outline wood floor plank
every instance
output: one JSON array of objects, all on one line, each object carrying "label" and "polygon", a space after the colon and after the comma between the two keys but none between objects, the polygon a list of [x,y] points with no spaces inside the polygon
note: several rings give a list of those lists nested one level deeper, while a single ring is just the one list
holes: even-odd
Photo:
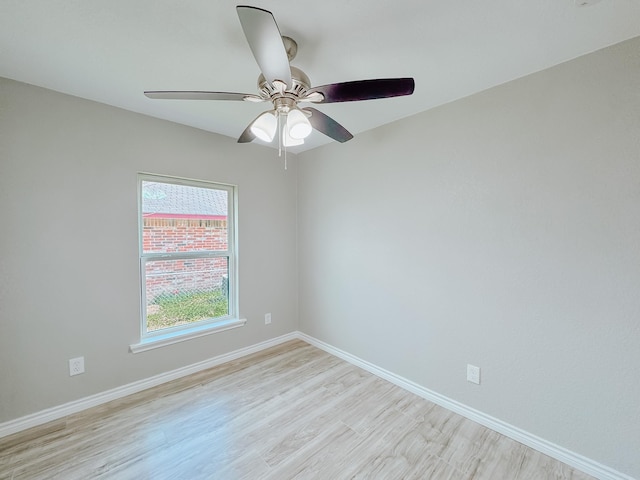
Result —
[{"label": "wood floor plank", "polygon": [[304,342],[295,340],[55,421],[0,439],[0,480],[89,479],[142,480],[150,479],[229,480],[349,479],[522,480],[594,480],[587,475],[415,395]]},{"label": "wood floor plank", "polygon": [[322,478],[319,473],[328,465],[342,464],[341,459],[363,440],[356,432],[341,422],[335,421],[327,425],[319,437],[299,451],[291,460],[277,467],[265,478],[269,480],[292,479],[303,479]]}]

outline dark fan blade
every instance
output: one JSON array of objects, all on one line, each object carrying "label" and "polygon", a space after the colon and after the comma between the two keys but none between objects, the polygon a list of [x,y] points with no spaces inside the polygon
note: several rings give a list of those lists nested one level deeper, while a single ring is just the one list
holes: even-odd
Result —
[{"label": "dark fan blade", "polygon": [[227,92],[192,91],[145,91],[144,93],[148,98],[157,99],[169,99],[192,100],[228,100],[241,101],[248,97],[257,97],[254,95],[250,94]]},{"label": "dark fan blade", "polygon": [[312,88],[309,92],[319,92],[324,96],[324,100],[317,103],[329,103],[355,101],[385,98],[399,96],[410,95],[414,92],[415,83],[413,78],[392,78],[388,79],[380,79],[353,81],[326,85]]},{"label": "dark fan blade", "polygon": [[353,138],[353,135],[337,122],[328,116],[316,109],[311,107],[307,107],[302,109],[311,112],[311,116],[309,120],[313,128],[341,143],[343,143]]},{"label": "dark fan blade", "polygon": [[252,121],[243,132],[239,138],[238,137],[237,143],[248,143],[252,141],[256,138],[254,134],[252,133],[250,129],[253,123]]},{"label": "dark fan blade", "polygon": [[291,71],[286,51],[279,29],[271,12],[259,8],[248,6],[237,6],[237,11],[244,33],[257,63],[267,81],[272,84],[276,80],[280,80],[290,87],[292,83],[291,78]]}]

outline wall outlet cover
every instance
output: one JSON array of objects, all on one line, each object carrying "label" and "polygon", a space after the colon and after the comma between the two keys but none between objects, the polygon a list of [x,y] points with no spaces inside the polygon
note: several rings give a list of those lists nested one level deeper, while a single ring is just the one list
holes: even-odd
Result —
[{"label": "wall outlet cover", "polygon": [[480,367],[475,366],[468,363],[467,368],[467,381],[472,382],[470,383],[480,384]]},{"label": "wall outlet cover", "polygon": [[72,376],[84,373],[85,370],[84,365],[84,357],[78,357],[69,360],[69,375]]}]

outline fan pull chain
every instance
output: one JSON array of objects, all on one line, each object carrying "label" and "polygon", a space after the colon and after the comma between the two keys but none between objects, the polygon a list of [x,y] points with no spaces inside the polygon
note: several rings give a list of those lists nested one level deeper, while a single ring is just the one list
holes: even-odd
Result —
[{"label": "fan pull chain", "polygon": [[284,169],[287,170],[287,145],[285,141],[284,143],[284,139],[285,129],[287,128],[286,124],[284,125],[283,125],[281,129],[282,131],[280,137],[283,144],[284,154]]},{"label": "fan pull chain", "polygon": [[283,141],[282,136],[283,138],[282,131],[282,113],[278,112],[277,116],[278,132],[278,153],[279,157],[282,156],[282,145]]},{"label": "fan pull chain", "polygon": [[283,142],[284,130],[285,126],[283,124],[283,119],[282,121],[283,114],[280,112],[277,113],[278,137],[278,156],[281,157],[283,156],[282,153],[284,149],[284,169],[287,170],[287,145]]}]

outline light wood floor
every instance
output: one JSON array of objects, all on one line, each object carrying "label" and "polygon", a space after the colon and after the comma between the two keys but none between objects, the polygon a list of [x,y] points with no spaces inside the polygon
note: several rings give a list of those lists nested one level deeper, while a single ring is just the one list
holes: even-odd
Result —
[{"label": "light wood floor", "polygon": [[294,341],[14,435],[0,440],[0,479],[169,479],[276,480],[299,479],[455,479],[518,480],[565,479],[584,480],[593,478],[406,391],[303,342]]}]

